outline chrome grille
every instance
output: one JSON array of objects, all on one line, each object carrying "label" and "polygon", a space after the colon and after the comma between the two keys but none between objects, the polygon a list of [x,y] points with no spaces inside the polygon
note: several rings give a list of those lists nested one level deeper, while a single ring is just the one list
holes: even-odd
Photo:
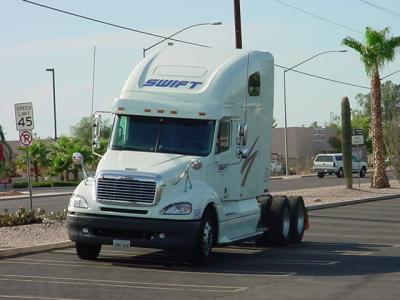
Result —
[{"label": "chrome grille", "polygon": [[97,178],[97,201],[102,202],[114,202],[117,204],[136,204],[152,205],[155,201],[157,184],[155,179],[149,178],[144,178],[129,176],[120,176],[103,174]]}]

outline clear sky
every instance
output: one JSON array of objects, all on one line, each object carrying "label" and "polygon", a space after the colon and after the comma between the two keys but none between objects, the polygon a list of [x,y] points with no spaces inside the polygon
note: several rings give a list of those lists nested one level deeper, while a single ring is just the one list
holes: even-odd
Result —
[{"label": "clear sky", "polygon": [[[8,141],[19,138],[15,126],[14,103],[33,101],[35,122],[35,131],[39,137],[44,138],[54,135],[51,73],[44,70],[55,67],[58,135],[71,133],[69,128],[91,112],[93,49],[96,45],[96,65],[94,99],[94,110],[109,110],[114,99],[118,96],[127,76],[142,57],[142,48],[156,43],[159,39],[58,13],[17,0],[0,0],[0,123],[4,128]],[[287,66],[292,66],[322,51],[346,49],[340,42],[348,35],[362,41],[366,25],[380,30],[388,25],[393,35],[400,35],[400,18],[372,7],[359,0],[281,0],[286,3],[344,26],[340,27],[316,18],[284,5],[277,0],[241,0],[243,48],[269,51],[275,56],[275,63]],[[223,26],[201,26],[182,32],[177,38],[218,48],[235,48],[234,31],[233,0],[157,0],[147,1],[125,0],[36,0],[40,3],[125,26],[162,35],[169,35],[187,26],[198,23],[219,21],[223,22]],[[291,72],[287,74],[288,126],[310,125],[314,120],[321,124],[329,120],[331,112],[339,115],[341,97],[349,96],[353,108],[356,104],[354,98],[357,93],[367,93],[367,89],[336,84]],[[331,53],[320,56],[298,67],[297,70],[369,87],[369,81],[357,54],[350,48],[347,53]],[[274,115],[280,127],[284,125],[283,104],[283,71],[276,67],[275,74],[275,100]],[[371,2],[400,13],[400,2],[392,0],[368,0]],[[398,59],[382,71],[382,76],[400,69]],[[400,77],[399,73],[389,78],[398,85]],[[185,46],[189,50],[193,46]]]}]

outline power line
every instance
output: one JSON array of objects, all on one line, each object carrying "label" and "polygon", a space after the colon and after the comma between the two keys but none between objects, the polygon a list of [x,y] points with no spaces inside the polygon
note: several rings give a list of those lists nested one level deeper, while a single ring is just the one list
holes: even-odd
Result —
[{"label": "power line", "polygon": [[[37,6],[69,15],[80,18],[110,26],[135,32],[155,37],[158,37],[164,39],[168,37],[164,36],[144,31],[131,28],[108,22],[93,18],[78,14],[53,7],[49,6],[39,3],[27,0],[21,0],[21,1]],[[210,48],[209,46],[201,44],[186,41],[178,39],[170,38],[169,39],[174,41],[201,47]]]},{"label": "power line", "polygon": [[308,11],[302,9],[287,3],[281,0],[273,0],[276,2],[295,10],[307,15],[311,16],[315,18],[334,25],[350,31],[355,32],[361,34],[363,34],[364,33],[360,31],[352,28],[345,25],[343,25],[328,19],[317,15]]},{"label": "power line", "polygon": [[361,2],[384,12],[391,15],[396,17],[400,17],[400,12],[395,11],[384,7],[380,6],[368,1],[362,0],[360,0]]},{"label": "power line", "polygon": [[[336,83],[344,85],[356,87],[370,90],[370,87],[368,87],[360,85],[342,81],[337,80],[321,76],[304,72],[293,69],[292,68],[291,72],[294,72],[298,73],[315,78],[319,79]],[[283,66],[278,64],[274,64],[275,66],[286,70],[290,69],[290,67]]]},{"label": "power line", "polygon": [[[164,39],[168,37],[160,35],[131,28],[108,22],[78,14],[45,5],[35,2],[27,0],[21,0],[21,1],[44,8],[62,13],[95,22],[111,26],[118,28],[127,30],[147,35],[162,38]],[[359,85],[341,81],[320,76],[296,70],[291,70],[291,71],[315,78],[337,83],[345,85],[367,89],[371,88]],[[360,33],[360,32],[350,28],[346,26],[341,25],[326,19],[315,15],[288,4],[280,0],[275,0],[275,1],[292,8],[320,19],[336,25],[341,27],[347,29]],[[170,38],[170,40],[187,44],[203,47],[209,48],[209,46],[177,39]],[[290,68],[281,65],[275,64],[275,66],[285,69],[289,69]]]}]

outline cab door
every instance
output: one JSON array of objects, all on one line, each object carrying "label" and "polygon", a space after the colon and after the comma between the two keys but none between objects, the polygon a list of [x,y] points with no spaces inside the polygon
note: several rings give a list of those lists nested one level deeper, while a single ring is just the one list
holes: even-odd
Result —
[{"label": "cab door", "polygon": [[239,122],[227,118],[223,118],[218,123],[218,129],[215,150],[215,162],[214,169],[216,181],[214,183],[215,188],[221,200],[235,200],[240,199],[240,174],[241,160],[236,155],[236,150],[234,138],[234,126]]}]

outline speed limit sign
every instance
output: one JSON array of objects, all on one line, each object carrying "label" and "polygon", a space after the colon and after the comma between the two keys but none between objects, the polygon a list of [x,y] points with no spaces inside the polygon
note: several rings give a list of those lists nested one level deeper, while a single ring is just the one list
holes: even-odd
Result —
[{"label": "speed limit sign", "polygon": [[30,130],[34,129],[34,124],[33,109],[32,102],[28,102],[24,103],[15,103],[15,111],[16,125],[16,129],[19,131],[23,131]]}]

